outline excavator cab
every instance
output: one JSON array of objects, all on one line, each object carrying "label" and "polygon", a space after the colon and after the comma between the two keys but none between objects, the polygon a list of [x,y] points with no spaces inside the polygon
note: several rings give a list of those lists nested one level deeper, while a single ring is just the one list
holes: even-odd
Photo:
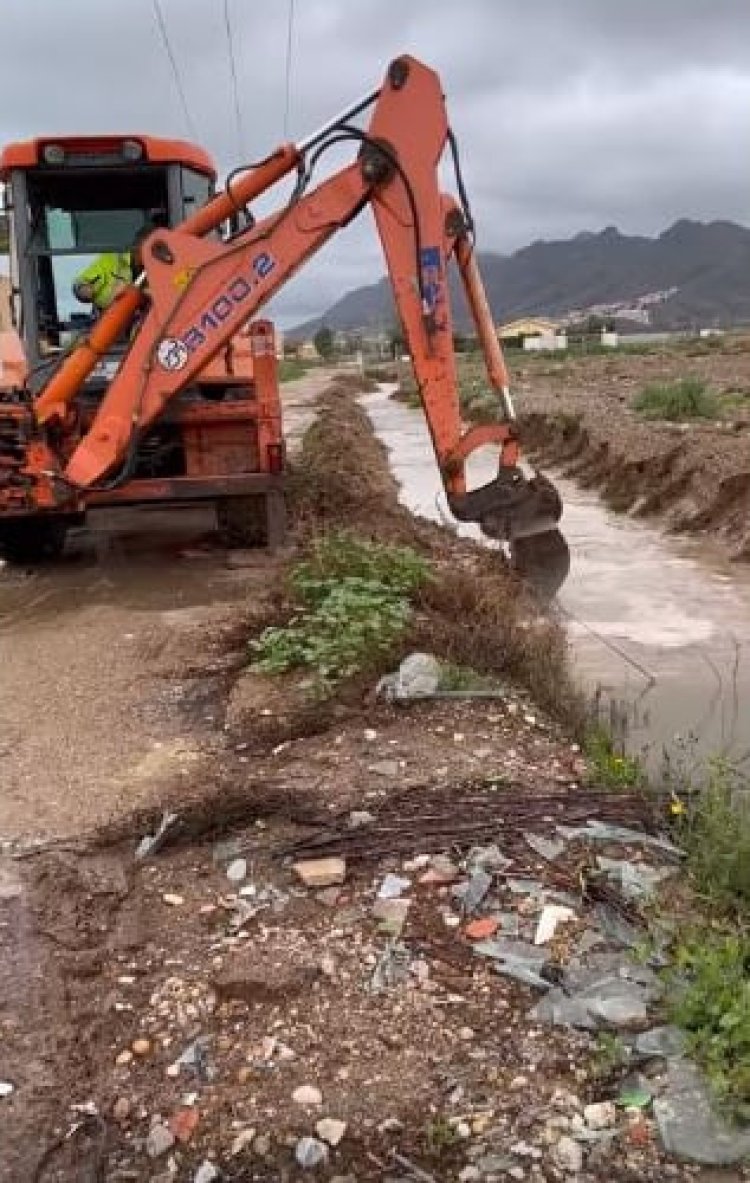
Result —
[{"label": "excavator cab", "polygon": [[[111,488],[87,490],[61,512],[22,495],[23,486],[18,465],[25,428],[24,415],[78,343],[88,338],[102,314],[94,304],[80,301],[74,291],[75,279],[104,256],[116,257],[126,287],[138,275],[140,242],[156,229],[180,225],[212,199],[217,175],[209,155],[189,143],[146,136],[100,136],[39,139],[9,145],[0,156],[10,255],[10,319],[14,331],[0,335],[0,552],[24,559],[59,550],[67,525],[94,504],[211,500],[216,504],[222,529],[231,542],[279,541],[283,527],[276,496],[283,463],[283,445],[271,325],[260,321],[259,333],[246,326],[182,394],[159,424],[136,440],[124,479]],[[79,388],[65,429],[68,444],[86,433],[138,330],[138,319],[108,345]],[[254,363],[253,352],[262,351],[261,367]]]},{"label": "excavator cab", "polygon": [[[5,149],[1,167],[6,176],[6,204],[9,216],[13,316],[38,388],[44,383],[45,363],[53,359],[93,323],[94,309],[76,299],[72,286],[76,276],[104,254],[130,255],[140,236],[157,225],[176,225],[211,198],[216,177],[209,157],[188,145],[172,144],[145,138],[63,139],[16,144]],[[113,367],[105,365],[92,381],[113,375]]]}]

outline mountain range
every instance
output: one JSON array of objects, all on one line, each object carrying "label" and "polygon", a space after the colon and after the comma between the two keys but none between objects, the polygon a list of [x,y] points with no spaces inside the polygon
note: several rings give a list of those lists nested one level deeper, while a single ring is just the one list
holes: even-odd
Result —
[{"label": "mountain range", "polygon": [[[666,298],[649,306],[651,325],[659,330],[750,323],[750,229],[729,221],[699,222],[683,218],[655,238],[622,234],[613,225],[599,232],[583,232],[565,241],[537,241],[509,255],[479,251],[479,262],[494,318],[499,323],[526,315],[562,317],[574,309],[586,309],[602,304],[633,302],[652,292],[664,292]],[[350,291],[323,313],[286,333],[289,339],[309,338],[323,323],[334,330],[382,330],[391,327],[395,320],[390,284],[384,277],[377,283]],[[450,279],[457,329],[468,328],[468,311],[458,290],[457,277],[453,273]]]}]

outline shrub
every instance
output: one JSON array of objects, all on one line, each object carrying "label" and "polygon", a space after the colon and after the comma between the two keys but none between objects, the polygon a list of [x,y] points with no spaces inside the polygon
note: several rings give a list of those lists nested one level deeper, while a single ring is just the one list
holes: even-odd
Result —
[{"label": "shrub", "polygon": [[672,382],[656,383],[646,386],[637,397],[634,403],[634,409],[648,419],[664,419],[672,421],[681,421],[698,418],[716,418],[719,413],[719,406],[715,394],[709,390],[703,381],[693,378],[685,378]]}]

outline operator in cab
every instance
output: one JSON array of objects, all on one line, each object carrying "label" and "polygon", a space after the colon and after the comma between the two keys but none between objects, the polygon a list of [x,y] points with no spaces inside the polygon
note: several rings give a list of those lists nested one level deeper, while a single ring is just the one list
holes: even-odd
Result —
[{"label": "operator in cab", "polygon": [[133,282],[142,266],[141,243],[157,227],[167,225],[166,211],[162,209],[150,210],[147,218],[136,237],[131,250],[122,252],[106,252],[101,254],[86,268],[77,275],[72,285],[73,294],[80,302],[91,304],[96,315],[101,315],[111,305],[118,294]]},{"label": "operator in cab", "polygon": [[74,295],[80,302],[92,304],[96,313],[101,314],[111,305],[118,293],[132,282],[133,274],[133,261],[131,252],[107,253],[100,255],[86,268],[77,275],[72,285]]}]

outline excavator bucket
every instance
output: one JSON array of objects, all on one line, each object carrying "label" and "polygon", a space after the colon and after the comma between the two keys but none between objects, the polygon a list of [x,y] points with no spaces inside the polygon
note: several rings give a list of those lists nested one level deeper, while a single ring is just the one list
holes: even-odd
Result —
[{"label": "excavator bucket", "polygon": [[557,526],[562,514],[562,501],[553,483],[539,472],[528,478],[519,466],[503,466],[494,480],[471,492],[449,496],[449,507],[457,520],[477,522],[485,536],[509,543],[512,566],[542,600],[549,601],[554,597],[568,575],[570,563],[569,548]]}]

